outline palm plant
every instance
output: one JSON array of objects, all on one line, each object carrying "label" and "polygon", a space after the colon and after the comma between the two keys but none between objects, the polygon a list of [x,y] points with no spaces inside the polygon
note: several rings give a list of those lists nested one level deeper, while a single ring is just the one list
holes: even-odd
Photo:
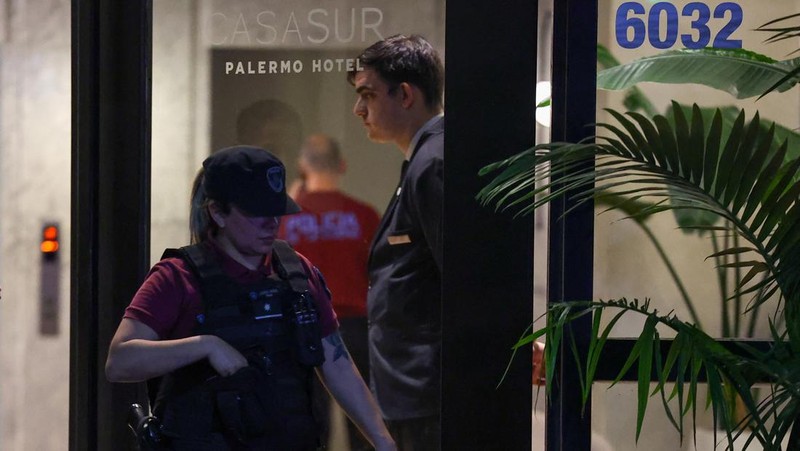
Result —
[{"label": "palm plant", "polygon": [[[641,111],[649,117],[657,116],[657,109],[637,85],[643,82],[668,83],[691,83],[704,85],[727,92],[738,99],[754,97],[771,89],[781,92],[788,90],[798,82],[797,74],[791,71],[800,69],[800,57],[779,62],[758,53],[742,49],[708,49],[668,51],[622,64],[602,45],[598,45],[598,65],[604,69],[598,73],[598,87],[605,90],[627,90],[622,104],[630,111]],[[744,276],[738,266],[740,255],[715,254],[713,258],[717,269],[717,282],[721,297],[722,337],[753,337],[759,316],[759,308],[753,308],[747,325],[742,321],[743,307],[741,296],[735,292],[731,295],[729,289],[732,279],[734,284]],[[691,319],[696,325],[702,326],[694,304],[681,278],[657,237],[648,226],[649,216],[639,214],[639,210],[649,207],[640,201],[626,200],[619,195],[596,198],[596,202],[602,206],[614,201],[624,207],[622,212],[634,220],[654,246],[672,278]],[[692,228],[696,223],[711,225],[721,222],[719,217],[704,211],[673,210],[677,224],[686,226],[683,231],[690,234],[703,234],[702,229]],[[788,145],[786,155],[788,159],[800,156],[800,135],[789,128],[776,123],[769,123],[775,128],[773,136],[776,145],[786,141]],[[741,110],[731,105],[717,108],[700,108],[707,128],[717,110],[722,111],[722,135],[728,135]],[[727,246],[726,240],[737,240],[736,235],[723,237],[721,243],[713,235],[711,241],[716,251]],[[692,107],[680,104],[684,114],[690,114]],[[670,107],[665,115],[668,119],[673,117]],[[730,264],[734,267],[732,276],[727,269]],[[762,120],[762,127],[768,127]]]},{"label": "palm plant", "polygon": [[[660,394],[670,422],[683,434],[685,415],[696,412],[699,375],[703,373],[708,384],[712,412],[722,425],[733,424],[725,390],[732,389],[741,397],[747,412],[746,418],[726,432],[730,447],[748,424],[752,430],[744,445],[757,442],[766,450],[778,450],[790,430],[789,449],[800,449],[800,426],[791,428],[800,415],[800,244],[800,159],[786,159],[787,143],[774,143],[774,127],[763,128],[757,112],[748,123],[741,112],[726,137],[722,131],[722,111],[717,111],[708,125],[701,110],[696,104],[688,116],[675,104],[670,118],[658,115],[651,119],[634,112],[624,114],[608,109],[619,125],[600,123],[597,128],[608,133],[580,143],[545,143],[483,169],[482,174],[495,173],[495,177],[478,196],[483,203],[496,203],[500,209],[517,208],[520,215],[528,213],[569,192],[580,202],[620,194],[632,200],[649,200],[649,206],[632,214],[639,216],[679,210],[705,211],[725,219],[731,228],[705,224],[681,225],[715,234],[734,234],[745,244],[720,250],[716,255],[736,255],[743,258],[733,265],[746,271],[735,291],[750,297],[749,309],[773,299],[785,316],[785,328],[771,327],[772,344],[766,351],[742,345],[738,352],[722,345],[695,325],[651,309],[649,302],[625,299],[555,304],[547,311],[548,324],[519,343],[520,347],[547,333],[546,363],[548,380],[552,380],[557,349],[568,322],[583,315],[594,314],[592,336],[585,362],[573,351],[582,372],[584,398],[588,395],[603,347],[613,326],[629,311],[645,315],[646,321],[633,352],[617,377],[617,382],[634,364],[638,364],[638,437],[650,394]],[[661,356],[659,326],[673,329],[676,334],[667,356]],[[772,390],[759,402],[751,392],[756,381],[769,381]],[[602,313],[610,308],[621,310],[602,328]],[[650,375],[654,372],[660,377],[656,389],[650,392]],[[594,157],[595,164],[592,170],[575,170]],[[670,374],[674,374],[674,387],[668,391],[666,382]],[[611,204],[611,209],[623,209],[626,201]],[[677,410],[667,401],[678,402]]]},{"label": "palm plant", "polygon": [[[784,92],[800,81],[800,58],[779,61],[745,50],[700,50],[667,52],[620,66],[601,47],[597,61],[608,69],[598,74],[598,86],[605,89],[629,89],[624,105],[631,110],[644,110],[650,118],[634,112],[624,114],[609,110],[619,125],[598,124],[608,135],[579,143],[547,143],[485,168],[481,174],[495,174],[495,178],[479,195],[480,201],[527,214],[564,194],[575,196],[579,202],[592,199],[635,220],[647,232],[645,222],[650,215],[672,210],[682,229],[709,233],[724,244],[712,254],[724,273],[728,268],[736,272],[733,294],[723,293],[723,301],[735,298],[736,312],[742,312],[741,299],[750,297],[743,311],[751,314],[750,333],[759,307],[772,299],[776,304],[770,323],[772,342],[766,350],[740,344],[736,350],[722,345],[702,330],[695,314],[692,322],[682,321],[671,313],[663,315],[650,307],[649,300],[613,300],[554,304],[547,310],[548,324],[520,341],[519,348],[546,334],[550,345],[546,348],[547,380],[552,380],[556,354],[567,323],[583,315],[594,314],[592,339],[584,362],[575,347],[571,349],[581,372],[584,401],[588,398],[601,353],[612,328],[625,313],[634,312],[647,317],[641,335],[615,383],[634,365],[638,365],[638,440],[649,397],[659,393],[668,418],[683,437],[685,415],[696,416],[698,380],[707,380],[710,405],[717,424],[723,425],[730,449],[746,428],[752,430],[743,446],[759,443],[766,450],[778,450],[788,435],[788,449],[800,449],[800,370],[800,291],[800,228],[799,135],[786,127],[760,120],[758,112],[749,123],[737,107],[709,108],[673,104],[663,116],[635,86],[638,82],[697,83],[723,90],[738,98]],[[800,36],[800,26],[785,24],[800,17],[795,14],[765,24],[757,30],[773,33],[767,43]],[[661,356],[659,328],[671,328],[676,334],[667,356]],[[752,394],[755,381],[769,381],[770,389],[761,401]],[[747,411],[743,420],[732,417],[735,392]],[[619,310],[604,327],[601,316],[608,310]],[[592,171],[580,170],[591,157],[597,160]],[[658,374],[656,389],[650,392],[650,374]],[[670,374],[674,384],[669,392],[666,382]],[[690,305],[688,295],[681,289],[684,300]]]}]

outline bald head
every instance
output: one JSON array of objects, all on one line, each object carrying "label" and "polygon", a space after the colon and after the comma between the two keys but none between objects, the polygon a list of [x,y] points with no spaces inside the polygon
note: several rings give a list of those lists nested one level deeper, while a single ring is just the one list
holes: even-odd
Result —
[{"label": "bald head", "polygon": [[322,134],[316,134],[308,137],[301,149],[300,154],[300,163],[307,173],[324,172],[338,174],[342,173],[344,167],[339,146],[337,142],[329,136]]}]

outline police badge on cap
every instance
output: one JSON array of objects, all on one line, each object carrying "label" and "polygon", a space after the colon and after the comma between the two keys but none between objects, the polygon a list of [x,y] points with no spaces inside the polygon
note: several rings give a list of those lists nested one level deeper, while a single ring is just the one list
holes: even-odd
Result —
[{"label": "police badge on cap", "polygon": [[284,182],[285,176],[284,172],[283,167],[272,167],[267,170],[267,178],[269,185],[275,192],[281,192],[284,188]]},{"label": "police badge on cap", "polygon": [[204,161],[203,166],[205,172],[203,185],[209,198],[223,202],[231,203],[251,216],[280,216],[299,212],[300,208],[285,192],[285,168],[281,161],[266,149],[250,146],[234,146],[217,151]]}]

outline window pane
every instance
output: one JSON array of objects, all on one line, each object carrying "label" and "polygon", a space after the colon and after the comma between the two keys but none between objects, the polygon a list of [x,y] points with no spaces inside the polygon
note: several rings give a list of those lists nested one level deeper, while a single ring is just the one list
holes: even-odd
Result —
[{"label": "window pane", "polygon": [[[797,1],[771,2],[769,10],[752,1],[726,2],[633,2],[600,2],[598,84],[611,88],[610,76],[643,58],[650,58],[648,65],[632,66],[624,76],[676,81],[682,83],[644,82],[636,84],[636,89],[598,89],[598,122],[620,124],[603,108],[611,108],[621,112],[636,111],[647,118],[663,114],[673,126],[673,102],[677,102],[689,117],[693,103],[710,111],[721,108],[723,121],[722,143],[726,142],[733,120],[742,109],[748,122],[758,112],[762,122],[775,122],[782,135],[790,137],[790,149],[799,123],[797,89],[775,92],[757,100],[764,87],[752,94],[746,94],[746,85],[732,85],[737,75],[747,71],[744,64],[733,62],[729,55],[710,57],[696,63],[676,53],[686,47],[699,51],[706,46],[725,47],[735,52],[741,48],[778,60],[788,60],[799,46],[796,38],[772,43],[764,42],[772,34],[755,30],[768,21],[796,13]],[[674,312],[679,319],[698,324],[713,337],[769,338],[768,318],[776,312],[774,300],[762,306],[757,315],[744,312],[753,294],[734,297],[736,281],[744,278],[750,268],[727,269],[722,266],[757,259],[754,253],[707,258],[723,249],[750,246],[746,241],[726,231],[711,232],[681,231],[677,224],[699,224],[703,216],[678,216],[669,211],[646,217],[641,222],[626,218],[631,212],[607,211],[609,203],[598,202],[595,229],[594,297],[601,299],[651,299],[650,309],[664,313]],[[634,384],[620,384],[610,389],[604,384],[595,384],[593,399],[593,430],[610,443],[610,450],[636,449],[669,450],[694,449],[690,428],[681,446],[658,397],[651,398],[638,447],[635,443],[636,419],[636,388]],[[701,404],[698,414],[697,449],[712,449],[715,425]],[[613,337],[638,337],[644,323],[644,317],[629,314],[614,327]],[[656,197],[638,197],[653,185],[617,187],[616,191],[629,199],[652,204],[663,199]],[[662,338],[674,336],[672,329],[659,329]],[[735,166],[733,170],[745,172],[759,168]],[[729,223],[717,219],[713,226],[728,227]],[[767,77],[764,73],[752,74],[751,80]],[[606,72],[601,72],[616,64],[615,60],[623,66]],[[706,136],[711,117],[710,113],[705,116]],[[608,132],[598,128],[598,134],[609,136]],[[728,91],[704,85],[711,83]]]},{"label": "window pane", "polygon": [[423,0],[376,6],[368,1],[217,1],[167,0],[154,2],[152,243],[153,262],[157,260],[163,249],[188,240],[187,224],[189,191],[192,180],[203,159],[216,149],[239,143],[236,133],[237,113],[258,101],[267,101],[286,111],[286,115],[293,118],[287,125],[281,124],[274,148],[286,162],[289,179],[296,174],[296,153],[302,139],[313,133],[325,133],[337,139],[349,168],[341,184],[344,190],[363,199],[382,212],[397,181],[402,154],[393,147],[368,141],[360,121],[351,113],[356,94],[346,80],[347,65],[365,48],[380,39],[395,34],[422,34],[444,55],[444,1]]},{"label": "window pane", "polygon": [[[747,65],[724,56],[709,57],[705,61],[684,59],[673,53],[683,48],[700,49],[705,45],[749,50],[776,60],[790,59],[799,46],[796,40],[765,43],[772,34],[754,30],[771,20],[794,13],[797,5],[791,1],[773,2],[768,10],[757,2],[600,2],[599,43],[621,64],[631,64],[643,58],[651,58],[649,67],[632,67],[626,75],[687,81],[679,84],[644,82],[636,85],[636,89],[598,89],[598,122],[618,123],[602,108],[612,108],[622,112],[632,109],[649,117],[657,113],[672,118],[672,101],[682,105],[688,115],[693,104],[708,110],[706,120],[707,128],[715,108],[723,111],[723,144],[739,110],[744,110],[748,122],[758,111],[762,122],[775,122],[781,133],[794,139],[798,121],[798,91],[775,92],[757,101],[760,91],[742,84],[737,87],[731,84],[738,76],[750,70]],[[678,229],[679,222],[702,221],[704,216],[666,212],[650,216],[642,221],[622,220],[626,215],[619,212],[598,214],[596,222],[595,257],[595,297],[604,299],[623,298],[652,299],[652,308],[663,312],[674,311],[682,319],[700,324],[711,335],[721,337],[768,337],[767,317],[774,311],[775,304],[762,307],[752,328],[750,322],[753,315],[743,314],[752,295],[744,295],[725,303],[723,299],[734,296],[735,281],[743,279],[750,268],[724,269],[720,265],[757,259],[753,253],[717,258],[706,258],[722,249],[749,246],[744,240],[723,232],[712,233]],[[615,328],[615,336],[636,337],[642,323],[631,318]],[[611,64],[611,58],[600,58],[598,71]],[[752,72],[749,81],[768,76],[762,72]],[[712,82],[728,91],[703,85],[701,81]],[[651,204],[660,200],[654,197],[636,199]],[[713,226],[729,226],[725,221],[715,220]],[[643,193],[641,189],[627,195],[628,199]],[[600,202],[598,213],[609,206]],[[618,193],[632,187],[619,187]]]},{"label": "window pane", "polygon": [[[325,134],[337,140],[347,169],[339,188],[382,214],[397,185],[403,156],[394,144],[379,144],[369,140],[361,120],[352,114],[356,95],[346,76],[362,50],[381,39],[397,34],[421,34],[444,56],[444,0],[416,0],[400,2],[285,0],[240,1],[218,0],[158,0],[154,2],[153,76],[152,205],[152,261],[157,261],[165,248],[188,244],[189,197],[192,181],[203,160],[215,150],[238,144],[256,145],[269,149],[285,162],[288,186],[298,179],[298,151],[310,135]],[[341,413],[333,410],[331,449],[349,449]],[[326,272],[329,287],[337,282]],[[355,344],[347,343],[353,354]]]}]

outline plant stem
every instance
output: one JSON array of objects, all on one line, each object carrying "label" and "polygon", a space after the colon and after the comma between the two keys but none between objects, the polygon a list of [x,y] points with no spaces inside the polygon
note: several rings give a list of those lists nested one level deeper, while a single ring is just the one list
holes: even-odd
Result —
[{"label": "plant stem", "polygon": [[[759,305],[752,308],[746,336],[748,337],[753,337],[754,334],[759,312],[761,306]],[[759,298],[763,295],[764,287],[763,287],[758,290],[757,298]],[[762,281],[764,279],[762,276]]]},{"label": "plant stem", "polygon": [[[741,296],[741,291],[739,285],[741,278],[741,269],[738,264],[741,260],[739,252],[734,255],[734,262],[738,263],[734,270],[734,274],[736,285],[734,292],[735,311],[734,324],[734,334],[730,337],[740,337],[741,322],[740,320],[742,315]],[[738,248],[739,246],[739,238],[738,234],[734,233],[733,238],[733,247]],[[726,302],[724,298],[722,302]]]},{"label": "plant stem", "polygon": [[[727,280],[725,272],[725,268],[720,266],[726,262],[723,257],[719,256],[715,257],[717,268],[717,275],[720,292],[722,303],[722,337],[730,337],[730,323],[727,302]],[[719,252],[719,243],[718,245],[716,234],[712,234],[712,244],[715,255]]]},{"label": "plant stem", "polygon": [[692,319],[698,328],[702,329],[699,317],[694,308],[691,300],[679,276],[664,250],[655,236],[649,228],[644,222],[638,221],[637,222],[653,244],[673,279],[680,293]]}]

